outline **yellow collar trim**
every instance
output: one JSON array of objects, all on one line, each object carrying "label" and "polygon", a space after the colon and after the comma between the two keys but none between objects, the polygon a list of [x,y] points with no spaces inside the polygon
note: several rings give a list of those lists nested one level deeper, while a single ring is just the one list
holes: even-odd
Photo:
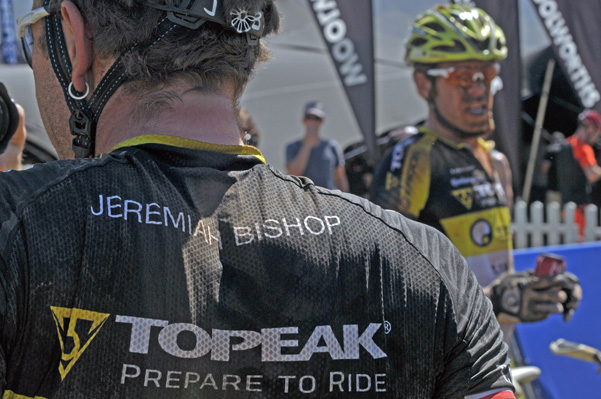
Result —
[{"label": "yellow collar trim", "polygon": [[438,140],[442,141],[448,145],[455,148],[462,148],[468,145],[464,143],[459,143],[440,133],[428,127],[422,126],[418,129],[428,135],[432,135],[436,137]]},{"label": "yellow collar trim", "polygon": [[136,146],[147,144],[160,144],[183,148],[237,155],[250,155],[256,157],[264,164],[266,163],[265,159],[261,152],[256,147],[245,145],[219,145],[195,140],[172,136],[155,134],[138,136],[124,141],[111,149],[111,152],[120,148]]}]

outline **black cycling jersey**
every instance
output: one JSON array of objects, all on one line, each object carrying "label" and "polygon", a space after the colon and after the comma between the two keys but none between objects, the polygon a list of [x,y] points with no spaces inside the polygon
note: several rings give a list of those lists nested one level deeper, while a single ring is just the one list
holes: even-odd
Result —
[{"label": "black cycling jersey", "polygon": [[[476,275],[481,285],[486,286],[504,273],[514,268],[510,224],[511,218],[502,184],[498,176],[490,177],[469,146],[456,143],[432,130],[422,126],[417,133],[398,143],[385,154],[376,170],[371,187],[371,200],[382,207],[399,211],[414,219],[432,226],[445,233],[468,261],[470,267]],[[479,145],[487,146],[482,140]]]},{"label": "black cycling jersey", "polygon": [[462,257],[442,234],[359,198],[319,188],[304,179],[285,175],[264,164],[261,154],[253,147],[221,146],[154,135],[129,141],[102,159],[70,160],[34,166],[31,170],[0,174],[1,261],[0,276],[0,386],[5,398],[231,398],[338,397],[461,398],[468,394],[511,388],[506,349],[491,307]]}]

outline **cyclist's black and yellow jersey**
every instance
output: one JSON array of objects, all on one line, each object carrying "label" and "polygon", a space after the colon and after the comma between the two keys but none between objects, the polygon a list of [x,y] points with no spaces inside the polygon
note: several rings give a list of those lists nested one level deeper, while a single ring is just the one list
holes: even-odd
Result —
[{"label": "cyclist's black and yellow jersey", "polygon": [[287,176],[264,164],[261,154],[254,147],[220,146],[162,136],[146,136],[127,142],[104,158],[62,161],[35,166],[30,170],[0,174],[0,318],[0,387],[4,398],[227,398],[338,397],[453,398],[511,388],[505,347],[490,305],[461,256],[442,234],[359,198],[319,188],[305,179]]},{"label": "cyclist's black and yellow jersey", "polygon": [[[469,146],[456,143],[426,127],[421,127],[415,135],[398,143],[384,156],[375,173],[371,189],[371,200],[384,208],[397,210],[414,219],[434,227],[446,234],[466,258],[470,267],[476,275],[481,285],[486,286],[508,270],[513,270],[512,244],[510,230],[511,219],[502,185],[498,177],[491,178],[478,160]],[[480,140],[480,146],[487,146],[487,142]]]}]

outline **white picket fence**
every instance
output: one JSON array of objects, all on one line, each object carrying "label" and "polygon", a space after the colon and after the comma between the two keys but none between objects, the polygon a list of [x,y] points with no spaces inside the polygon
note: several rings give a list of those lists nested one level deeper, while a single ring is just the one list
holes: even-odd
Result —
[{"label": "white picket fence", "polygon": [[[573,202],[565,204],[562,211],[560,204],[553,201],[546,206],[540,202],[533,202],[530,207],[528,215],[528,205],[522,201],[515,203],[512,227],[515,248],[524,248],[573,243],[579,242],[578,226],[574,223],[576,206]],[[595,205],[588,205],[585,210],[585,217],[586,223],[584,237],[584,242],[601,240],[601,224],[598,209]]]}]

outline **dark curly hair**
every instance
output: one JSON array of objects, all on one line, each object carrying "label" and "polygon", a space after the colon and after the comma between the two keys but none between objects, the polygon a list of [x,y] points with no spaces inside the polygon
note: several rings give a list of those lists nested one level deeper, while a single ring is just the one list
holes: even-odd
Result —
[{"label": "dark curly hair", "polygon": [[[125,54],[122,60],[126,72],[127,80],[124,86],[129,91],[152,91],[176,81],[183,81],[200,90],[213,91],[225,82],[233,84],[235,100],[239,98],[248,82],[257,63],[269,59],[269,52],[263,44],[252,46],[248,44],[246,36],[207,20],[197,31],[179,26],[150,48],[149,45],[154,30],[161,19],[165,17],[165,12],[145,5],[136,0],[71,0],[77,5],[93,33],[94,48],[100,57],[115,57]],[[279,31],[280,19],[273,0],[223,0],[223,5],[226,23],[231,23],[230,10],[245,10],[253,16],[261,10],[265,19],[263,36]],[[166,5],[168,0],[145,0],[152,4]],[[60,3],[64,0],[47,0],[43,3]],[[178,5],[182,0],[174,0]],[[43,1],[37,0],[37,5]]]}]

